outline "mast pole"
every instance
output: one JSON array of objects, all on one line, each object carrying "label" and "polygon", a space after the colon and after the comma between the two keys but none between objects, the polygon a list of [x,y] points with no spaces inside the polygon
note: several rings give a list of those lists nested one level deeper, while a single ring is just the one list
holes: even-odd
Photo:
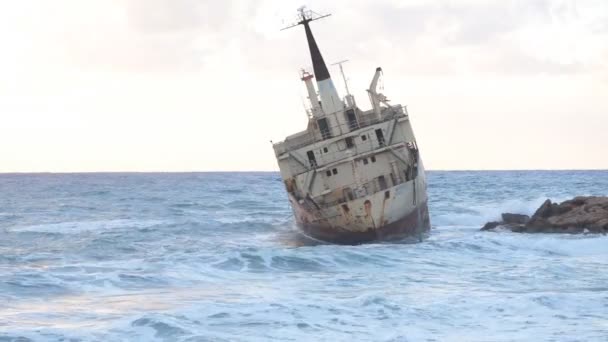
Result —
[{"label": "mast pole", "polygon": [[342,76],[345,88],[347,95],[351,95],[348,86],[347,79],[346,79],[343,67],[343,63],[350,61],[348,60],[344,60],[331,64],[334,65],[338,65]]}]

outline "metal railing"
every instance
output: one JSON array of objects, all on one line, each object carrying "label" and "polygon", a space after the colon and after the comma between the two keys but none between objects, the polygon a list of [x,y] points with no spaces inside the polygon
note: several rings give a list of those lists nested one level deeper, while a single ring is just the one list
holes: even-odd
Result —
[{"label": "metal railing", "polygon": [[329,127],[329,130],[320,132],[322,139],[318,139],[314,131],[310,131],[291,140],[286,139],[282,142],[276,143],[275,146],[281,146],[281,149],[277,151],[279,154],[298,149],[311,144],[335,137],[348,134],[348,133],[368,127],[375,124],[388,121],[398,117],[408,117],[407,106],[402,106],[398,107],[385,108],[381,118],[376,117],[375,112],[369,112],[360,116],[360,121],[334,125]]}]

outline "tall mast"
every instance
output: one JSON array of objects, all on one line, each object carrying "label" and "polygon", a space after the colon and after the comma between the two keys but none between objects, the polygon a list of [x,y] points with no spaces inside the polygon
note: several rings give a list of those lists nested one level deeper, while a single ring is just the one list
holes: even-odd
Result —
[{"label": "tall mast", "polygon": [[354,97],[350,92],[348,86],[347,78],[346,78],[343,67],[343,63],[348,62],[348,60],[344,60],[331,64],[334,65],[339,65],[339,67],[342,77],[344,84],[344,85],[346,92],[345,99],[347,108],[348,107],[353,107],[356,105],[355,102]]},{"label": "tall mast", "polygon": [[299,18],[297,23],[283,29],[291,28],[300,25],[304,25],[306,36],[313,65],[314,76],[315,76],[321,100],[321,106],[325,114],[330,114],[335,112],[342,111],[344,107],[342,102],[339,97],[321,53],[310,27],[309,22],[330,16],[331,14],[313,17],[313,12],[305,10],[305,7],[299,8]]},{"label": "tall mast", "polygon": [[344,71],[343,67],[343,63],[348,62],[348,60],[344,60],[331,64],[334,65],[338,65],[342,76],[347,96],[350,95],[350,91],[349,90],[347,80]]}]

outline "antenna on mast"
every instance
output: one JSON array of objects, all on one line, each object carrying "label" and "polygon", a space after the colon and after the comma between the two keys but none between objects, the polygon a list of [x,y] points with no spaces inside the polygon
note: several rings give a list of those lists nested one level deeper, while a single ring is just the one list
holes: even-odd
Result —
[{"label": "antenna on mast", "polygon": [[350,61],[348,60],[344,60],[337,62],[330,65],[339,65],[340,70],[343,80],[345,88],[347,95],[351,95],[349,91],[348,85],[347,82],[343,68],[343,63]]},{"label": "antenna on mast", "polygon": [[305,6],[300,6],[302,7],[298,8],[298,13],[297,22],[281,29],[281,31],[300,25],[324,18],[332,15],[330,14],[322,15],[315,12],[311,10],[307,10]]}]

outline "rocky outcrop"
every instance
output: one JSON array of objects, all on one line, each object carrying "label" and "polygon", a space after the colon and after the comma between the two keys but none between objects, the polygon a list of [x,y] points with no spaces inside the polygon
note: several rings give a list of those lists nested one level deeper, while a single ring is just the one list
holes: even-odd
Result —
[{"label": "rocky outcrop", "polygon": [[527,215],[517,214],[507,213],[503,213],[502,216],[502,221],[509,224],[525,224],[530,221],[530,217]]},{"label": "rocky outcrop", "polygon": [[526,215],[506,213],[502,215],[502,221],[489,222],[480,230],[492,230],[498,228],[505,228],[515,232],[536,233],[584,233],[584,232],[608,234],[608,197],[600,197],[592,196],[586,197],[580,196],[573,199],[559,203],[553,203],[549,199],[544,202],[531,217]]}]

